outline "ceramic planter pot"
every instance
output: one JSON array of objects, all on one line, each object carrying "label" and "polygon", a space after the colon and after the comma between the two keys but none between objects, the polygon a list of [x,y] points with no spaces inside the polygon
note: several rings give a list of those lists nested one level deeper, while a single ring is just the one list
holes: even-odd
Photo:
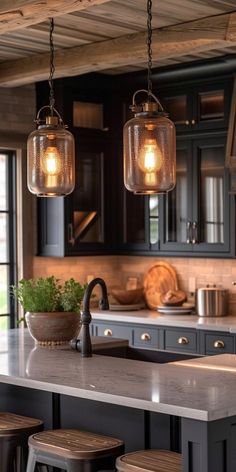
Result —
[{"label": "ceramic planter pot", "polygon": [[44,345],[58,345],[67,343],[78,335],[80,328],[80,314],[73,312],[27,312],[25,316],[26,320],[27,326],[32,337],[33,337],[37,344]]}]

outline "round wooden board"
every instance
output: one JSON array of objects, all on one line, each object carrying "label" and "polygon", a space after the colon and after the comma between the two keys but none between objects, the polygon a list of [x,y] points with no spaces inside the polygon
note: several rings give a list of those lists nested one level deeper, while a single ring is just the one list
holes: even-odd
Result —
[{"label": "round wooden board", "polygon": [[158,261],[154,266],[149,269],[147,273],[144,277],[144,294],[146,302],[149,308],[155,310],[157,309],[157,306],[162,305],[161,300],[161,296],[165,294],[169,290],[178,290],[177,276],[175,271],[173,267],[168,263],[163,261]]}]

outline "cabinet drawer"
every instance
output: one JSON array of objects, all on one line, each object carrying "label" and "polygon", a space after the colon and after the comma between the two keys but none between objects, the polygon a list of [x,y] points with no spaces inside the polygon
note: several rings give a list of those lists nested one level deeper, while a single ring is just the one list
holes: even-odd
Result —
[{"label": "cabinet drawer", "polygon": [[197,335],[196,331],[183,329],[166,329],[165,332],[165,349],[167,350],[171,350],[187,352],[197,352]]},{"label": "cabinet drawer", "polygon": [[133,330],[131,327],[127,326],[114,325],[113,323],[102,323],[100,324],[94,323],[93,328],[93,334],[96,336],[105,336],[117,338],[125,339],[129,340],[129,343],[132,343],[132,334]]},{"label": "cabinet drawer", "polygon": [[158,348],[158,329],[150,328],[143,326],[145,327],[139,328],[135,327],[134,334],[134,346],[136,347],[149,348]]},{"label": "cabinet drawer", "polygon": [[217,354],[230,353],[234,353],[234,336],[228,335],[223,335],[220,333],[215,333],[209,334],[207,333],[204,340],[205,350],[204,354]]}]

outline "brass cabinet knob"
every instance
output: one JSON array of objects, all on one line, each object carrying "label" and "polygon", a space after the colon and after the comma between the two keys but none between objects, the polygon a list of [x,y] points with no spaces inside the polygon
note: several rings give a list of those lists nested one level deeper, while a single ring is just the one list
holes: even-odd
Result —
[{"label": "brass cabinet knob", "polygon": [[178,340],[178,344],[186,345],[190,343],[189,342],[188,338],[183,336],[182,338],[181,336]]},{"label": "brass cabinet knob", "polygon": [[104,336],[112,336],[113,334],[112,330],[110,329],[105,329],[104,332]]},{"label": "brass cabinet knob", "polygon": [[185,123],[187,125],[189,125],[189,120],[186,120]]},{"label": "brass cabinet knob", "polygon": [[144,341],[149,341],[151,340],[151,336],[150,334],[145,332],[146,333],[142,333],[142,335],[140,337],[141,340]]},{"label": "brass cabinet knob", "polygon": [[215,342],[214,340],[214,348],[217,348],[222,349],[226,346],[225,345],[224,341],[220,340],[216,340]]},{"label": "brass cabinet knob", "polygon": [[193,125],[197,122],[193,119],[191,121],[192,126]]}]

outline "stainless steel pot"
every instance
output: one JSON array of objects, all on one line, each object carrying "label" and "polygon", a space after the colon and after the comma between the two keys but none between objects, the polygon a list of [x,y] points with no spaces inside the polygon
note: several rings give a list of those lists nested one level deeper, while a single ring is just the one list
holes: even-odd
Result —
[{"label": "stainless steel pot", "polygon": [[218,317],[227,315],[228,305],[228,290],[220,288],[214,287],[205,287],[197,289],[196,294],[196,306],[198,315],[204,317]]}]

